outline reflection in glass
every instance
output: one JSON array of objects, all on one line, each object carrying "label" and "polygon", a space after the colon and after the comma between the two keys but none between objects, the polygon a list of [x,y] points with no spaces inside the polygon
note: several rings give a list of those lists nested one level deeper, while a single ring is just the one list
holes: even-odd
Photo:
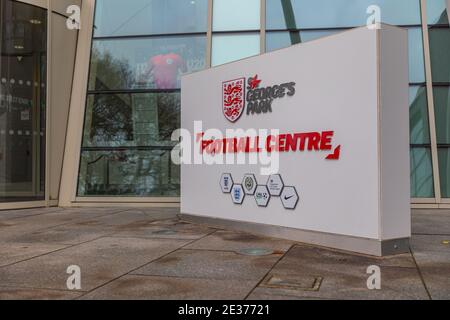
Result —
[{"label": "reflection in glass", "polygon": [[382,22],[394,25],[421,25],[420,8],[420,0],[309,0],[266,0],[266,28],[270,30],[275,29],[334,28],[338,27],[342,28],[366,25],[367,19],[367,8],[372,5],[378,5],[381,10],[381,16]]},{"label": "reflection in glass", "polygon": [[307,31],[294,32],[299,36],[295,37],[291,37],[291,32],[285,31],[270,31],[266,33],[266,51],[268,52],[279,49],[283,48],[299,43],[291,40],[298,40],[302,43],[321,38],[330,35],[342,32],[342,30],[329,30]]},{"label": "reflection in glass", "polygon": [[450,86],[445,86],[439,87],[435,86],[433,89],[434,95],[434,99],[436,119],[437,143],[440,144],[450,144]]},{"label": "reflection in glass", "polygon": [[150,146],[173,146],[171,139],[172,132],[180,127],[180,93],[157,93],[103,94],[89,95],[87,103],[83,143],[83,147],[127,147]]},{"label": "reflection in glass", "polygon": [[429,28],[430,47],[431,61],[432,70],[433,82],[450,82],[450,29],[446,28]]},{"label": "reflection in glass", "polygon": [[425,86],[410,86],[409,92],[410,96],[410,136],[411,144],[430,144],[430,134],[428,116],[428,111],[427,92]]},{"label": "reflection in glass", "polygon": [[122,0],[96,0],[96,7],[94,37],[132,35],[144,35],[157,34],[180,33],[207,32],[207,0],[138,0],[126,1],[126,3]]},{"label": "reflection in glass", "polygon": [[260,50],[260,38],[259,33],[253,33],[249,34],[221,34],[213,35],[212,42],[212,65],[215,66],[223,64],[241,59],[259,54]]},{"label": "reflection in glass", "polygon": [[446,198],[450,198],[450,148],[439,148],[438,150],[439,160],[440,180],[442,197]]},{"label": "reflection in glass", "polygon": [[171,163],[170,153],[176,142],[171,141],[172,132],[180,127],[180,93],[162,93],[98,94],[92,94],[88,96],[80,170],[78,196],[109,196],[113,195],[132,196],[179,196],[179,167]]},{"label": "reflection in glass", "polygon": [[430,148],[411,148],[411,156],[410,160],[411,168],[411,197],[416,198],[430,198],[434,197],[434,186],[432,170],[432,165],[431,152]]},{"label": "reflection in glass", "polygon": [[92,52],[89,86],[90,90],[138,89],[169,89],[180,88],[180,76],[184,74],[203,69],[205,64],[206,36],[171,36],[144,39],[100,40],[94,40]]},{"label": "reflection in glass", "polygon": [[427,21],[428,25],[448,25],[449,23],[447,11],[447,5],[446,0],[428,0],[426,1],[427,7]]},{"label": "reflection in glass", "polygon": [[409,63],[409,79],[411,83],[416,83],[425,82],[425,73],[424,54],[422,33],[422,29],[418,27],[416,28],[408,28],[408,41]]},{"label": "reflection in glass", "polygon": [[[266,32],[266,48],[267,52],[286,47],[301,42],[306,42],[344,31],[340,29],[331,29],[327,30],[309,30],[297,32],[279,31]],[[424,62],[422,34],[421,28],[408,28],[409,50],[409,67],[410,83],[416,83],[425,82]],[[296,33],[296,37],[292,37],[292,33]]]},{"label": "reflection in glass", "polygon": [[81,157],[78,190],[78,196],[128,196],[151,197],[175,197],[179,196],[180,183],[180,168],[172,163],[171,158],[171,148],[166,147],[156,147],[158,148],[109,150],[105,149],[101,150],[83,150]]},{"label": "reflection in glass", "polygon": [[226,31],[249,30],[260,30],[260,0],[214,0],[213,5],[213,31]]},{"label": "reflection in glass", "polygon": [[10,202],[44,200],[45,188],[45,170],[46,156],[45,151],[46,131],[46,87],[47,11],[38,7],[14,1],[2,0],[0,4],[0,51],[1,55],[0,74],[0,202]]}]

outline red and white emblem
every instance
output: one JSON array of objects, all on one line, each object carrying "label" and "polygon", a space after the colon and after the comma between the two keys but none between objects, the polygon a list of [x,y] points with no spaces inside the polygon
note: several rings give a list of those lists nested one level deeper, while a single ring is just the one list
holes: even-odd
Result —
[{"label": "red and white emblem", "polygon": [[223,83],[223,107],[222,105],[224,115],[230,122],[235,122],[239,119],[243,112],[245,108],[245,78],[242,78],[234,80],[228,81]]}]

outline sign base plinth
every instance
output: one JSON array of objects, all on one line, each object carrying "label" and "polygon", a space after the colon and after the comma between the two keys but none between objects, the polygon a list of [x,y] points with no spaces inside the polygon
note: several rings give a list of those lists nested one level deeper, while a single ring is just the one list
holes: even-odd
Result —
[{"label": "sign base plinth", "polygon": [[346,251],[350,253],[356,253],[379,257],[409,253],[410,251],[410,239],[406,238],[387,240],[379,240],[341,235],[311,231],[278,226],[238,221],[187,214],[181,214],[180,217],[184,221],[210,227],[223,228],[230,231],[245,232],[260,236],[287,240],[315,246],[324,247],[331,250],[339,250]]}]

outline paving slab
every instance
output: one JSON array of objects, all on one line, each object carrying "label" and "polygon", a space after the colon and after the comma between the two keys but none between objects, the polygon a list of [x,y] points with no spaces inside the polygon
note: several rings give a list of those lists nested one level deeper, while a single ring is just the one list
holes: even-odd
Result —
[{"label": "paving slab", "polygon": [[[48,253],[63,249],[68,246],[62,245],[39,243],[4,243],[0,242],[0,267],[26,260]],[[0,279],[2,272],[0,268]]]},{"label": "paving slab", "polygon": [[150,226],[154,222],[158,220],[165,219],[171,219],[176,218],[176,214],[165,211],[157,211],[153,212],[146,210],[128,210],[128,211],[116,213],[111,215],[103,216],[97,218],[86,220],[76,223],[76,225],[85,226],[110,227],[114,227],[116,231],[127,231]]},{"label": "paving slab", "polygon": [[188,249],[209,250],[238,251],[251,248],[260,248],[269,249],[278,252],[286,252],[293,244],[293,242],[277,239],[270,238],[238,232],[228,231],[218,231],[213,234],[193,243],[186,247]]},{"label": "paving slab", "polygon": [[[249,298],[254,299],[273,296],[289,297],[296,298],[300,297],[326,299],[427,299],[428,295],[413,260],[410,255],[382,258],[374,258],[366,256],[352,254],[308,246],[294,246],[282,259]],[[368,290],[367,285],[367,268],[372,265],[379,266],[381,270],[382,290]],[[269,281],[273,276],[280,280],[274,284]],[[318,288],[313,285],[314,281],[318,281]]]},{"label": "paving slab", "polygon": [[[450,210],[412,210],[413,234],[410,254],[379,258],[322,248],[238,232],[220,230],[180,221],[178,208],[54,208],[48,209],[39,208],[22,210],[0,211],[0,299],[71,299],[79,297],[86,299],[209,299],[263,299],[430,299],[450,299]],[[82,290],[78,292],[67,291],[66,284],[67,277],[66,270],[69,265],[80,265],[82,275]],[[382,275],[382,290],[367,290],[367,268],[370,264],[380,266]],[[237,253],[247,249],[267,249],[269,256],[248,256]]]},{"label": "paving slab", "polygon": [[55,289],[65,290],[68,276],[65,272],[70,265],[78,265],[81,269],[82,291],[88,291],[93,289],[146,264],[188,243],[188,241],[178,240],[139,239],[137,242],[135,238],[103,238],[76,246],[7,267],[0,268],[0,284],[5,285],[32,288]]},{"label": "paving slab", "polygon": [[254,286],[254,281],[201,279],[143,276],[133,276],[129,275],[114,281],[82,297],[82,299],[89,300],[128,300],[132,299],[137,300],[240,300],[244,299]]},{"label": "paving slab", "polygon": [[69,214],[58,212],[54,212],[38,215],[28,216],[0,222],[0,240],[5,241],[14,241],[15,238],[21,235],[25,235],[37,231],[46,230],[51,228],[63,226],[71,224],[80,223],[87,220],[104,216],[114,216],[114,214],[110,215],[106,212],[95,212],[87,211],[85,212],[74,212]]},{"label": "paving slab", "polygon": [[413,235],[411,239],[411,247],[412,251],[416,253],[433,252],[439,252],[446,253],[450,254],[450,235],[446,236],[426,235]]},{"label": "paving slab", "polygon": [[415,234],[442,235],[450,235],[450,210],[412,210],[412,233]]},{"label": "paving slab", "polygon": [[450,254],[444,254],[436,252],[424,253],[415,254],[416,260],[423,278],[430,295],[433,300],[450,300]]},{"label": "paving slab", "polygon": [[76,293],[68,291],[56,290],[31,289],[27,288],[9,287],[0,287],[0,300],[71,300],[80,297],[82,293]]},{"label": "paving slab", "polygon": [[150,207],[148,208],[141,208],[137,209],[145,213],[152,214],[159,214],[164,215],[161,217],[164,217],[168,215],[179,215],[180,213],[180,208],[172,208],[168,207],[164,208]]},{"label": "paving slab", "polygon": [[245,256],[232,252],[209,251],[203,250],[178,250],[131,273],[137,275],[166,276],[185,278],[197,278],[227,280],[261,280],[279,259],[282,255],[276,254],[265,256]]},{"label": "paving slab", "polygon": [[152,222],[143,227],[139,227],[134,230],[128,230],[116,232],[111,236],[116,237],[126,237],[149,238],[172,239],[179,239],[196,240],[204,237],[218,230],[204,226],[191,224],[177,220],[167,220],[165,221],[160,221]]},{"label": "paving slab", "polygon": [[8,210],[0,210],[0,222],[3,221],[30,216],[45,214],[53,212],[56,212],[61,210],[61,208],[34,208],[32,209]]},{"label": "paving slab", "polygon": [[[302,271],[303,266],[299,266],[300,270],[297,277],[305,277],[307,273],[312,277],[322,276],[320,287],[317,291],[315,290],[301,288],[283,287],[278,288],[267,286],[264,282],[252,292],[248,299],[297,299],[297,298],[337,300],[349,300],[353,299],[374,300],[381,300],[385,299],[394,300],[424,300],[429,298],[421,280],[417,269],[409,268],[381,267],[381,290],[369,290],[366,284],[368,276],[358,270],[354,270],[353,276],[347,272],[341,272],[337,269],[335,273],[319,271],[307,270]],[[281,269],[276,269],[268,277],[275,275],[281,278],[286,276]]]},{"label": "paving slab", "polygon": [[450,299],[450,244],[446,244],[450,237],[448,236],[433,236],[428,235],[418,236],[417,235],[413,237],[411,244],[415,259],[419,268],[428,290],[433,299]]},{"label": "paving slab", "polygon": [[369,266],[374,265],[388,267],[392,267],[415,268],[416,266],[411,254],[404,254],[392,256],[380,257],[376,257],[359,254],[355,254],[343,251],[311,246],[306,244],[297,244],[290,249],[289,251],[279,263],[277,267],[283,267],[283,270],[289,273],[291,271],[296,272],[296,267],[300,261],[303,267],[310,265],[315,267],[319,267],[323,270],[332,272],[337,269],[345,269],[345,267],[353,268],[354,267],[366,268]]},{"label": "paving slab", "polygon": [[114,231],[112,228],[71,225],[65,225],[65,226],[50,228],[20,235],[15,237],[11,236],[7,241],[23,243],[48,243],[70,245],[74,245],[97,239],[103,237],[111,235]]},{"label": "paving slab", "polygon": [[90,208],[82,207],[75,207],[71,208],[56,208],[59,212],[68,214],[77,213],[87,213],[85,214],[94,213],[98,213],[111,214],[128,211],[129,210],[133,210],[132,208],[120,207],[88,207]]}]

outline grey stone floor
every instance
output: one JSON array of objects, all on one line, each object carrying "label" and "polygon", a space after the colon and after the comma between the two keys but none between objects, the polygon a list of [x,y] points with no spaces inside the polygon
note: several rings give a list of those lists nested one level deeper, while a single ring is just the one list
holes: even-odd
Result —
[{"label": "grey stone floor", "polygon": [[[178,210],[174,209],[75,208],[71,209],[53,208],[10,211],[0,211],[0,299],[450,299],[450,211],[413,210],[413,233],[411,253],[393,257],[377,258],[324,249],[297,243],[222,230],[186,223],[178,219]],[[67,267],[77,265],[81,270],[81,290],[70,291],[67,287]],[[366,283],[369,276],[366,271],[371,264],[381,267],[381,290],[368,290]],[[265,249],[266,255],[248,255],[248,249]]]}]

